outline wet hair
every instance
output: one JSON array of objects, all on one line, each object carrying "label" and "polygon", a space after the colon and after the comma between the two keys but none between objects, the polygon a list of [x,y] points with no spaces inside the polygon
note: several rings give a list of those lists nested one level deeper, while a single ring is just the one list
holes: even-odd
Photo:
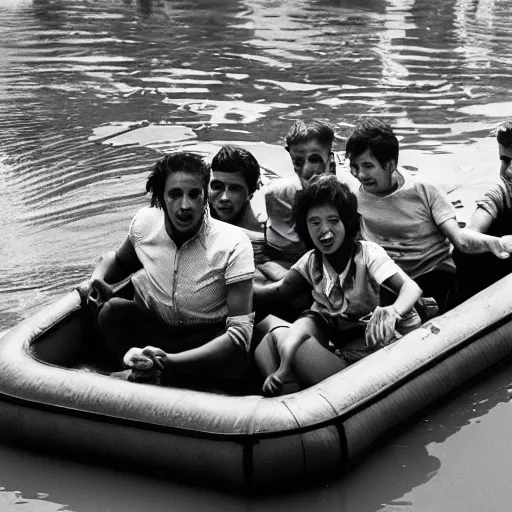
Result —
[{"label": "wet hair", "polygon": [[181,172],[195,176],[199,178],[202,184],[204,197],[206,203],[208,194],[208,186],[210,179],[210,166],[198,155],[186,152],[179,152],[168,154],[157,161],[146,182],[146,192],[151,194],[151,207],[163,208],[164,204],[164,192],[166,182],[169,176],[175,173]]},{"label": "wet hair", "polygon": [[399,144],[397,139],[390,124],[377,118],[366,118],[359,121],[354,128],[348,138],[346,144],[345,156],[350,159],[357,157],[362,154],[368,149],[383,168],[390,161],[398,162],[399,150]]},{"label": "wet hair", "polygon": [[496,137],[498,143],[506,148],[512,148],[512,121],[508,121],[501,124],[496,130]]},{"label": "wet hair", "polygon": [[310,209],[317,206],[328,205],[333,206],[338,212],[345,229],[345,239],[343,243],[348,243],[354,246],[359,237],[360,225],[360,216],[357,210],[358,206],[357,198],[345,183],[339,182],[335,175],[322,175],[315,178],[303,189],[297,192],[294,202],[293,209],[293,216],[297,233],[308,249],[315,248],[309,233],[307,222],[307,217]]},{"label": "wet hair", "polygon": [[335,136],[332,126],[326,122],[318,120],[314,120],[309,123],[305,123],[303,120],[298,120],[293,123],[288,132],[286,138],[286,148],[288,149],[295,144],[306,142],[315,139],[323,146],[331,151]]},{"label": "wet hair", "polygon": [[242,148],[231,146],[223,146],[220,150],[214,157],[212,161],[211,168],[212,172],[223,172],[230,173],[241,172],[248,186],[249,194],[253,194],[258,187],[260,176],[260,167],[255,157],[248,151]]}]

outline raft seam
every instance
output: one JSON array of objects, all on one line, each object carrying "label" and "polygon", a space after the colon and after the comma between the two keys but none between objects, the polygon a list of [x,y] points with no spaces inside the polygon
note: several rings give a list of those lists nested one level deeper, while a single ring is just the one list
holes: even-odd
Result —
[{"label": "raft seam", "polygon": [[302,433],[300,430],[301,426],[297,418],[292,411],[285,401],[280,402],[286,407],[296,422],[298,427],[298,432],[302,448],[303,471],[303,473],[305,473],[306,465],[306,456],[304,442],[302,437]]},{"label": "raft seam", "polygon": [[327,398],[326,398],[319,390],[318,395],[326,401],[329,405],[335,414],[337,414],[337,412],[335,408]]},{"label": "raft seam", "polygon": [[[343,416],[335,418],[334,425],[338,433],[338,435],[340,450],[340,468],[344,468],[349,459],[348,442],[345,429]],[[320,392],[317,394],[326,401],[329,405],[335,414],[338,414],[335,408],[329,400]]]}]

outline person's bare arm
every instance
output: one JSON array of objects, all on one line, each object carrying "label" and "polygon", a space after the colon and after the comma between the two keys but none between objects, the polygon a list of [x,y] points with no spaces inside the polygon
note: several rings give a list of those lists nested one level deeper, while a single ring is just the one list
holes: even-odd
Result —
[{"label": "person's bare arm", "polygon": [[410,311],[421,296],[422,295],[422,291],[418,284],[410,278],[403,272],[398,272],[382,283],[397,293],[397,297],[393,305],[398,314],[402,316]]},{"label": "person's bare arm", "polygon": [[127,237],[116,251],[110,251],[101,255],[97,264],[91,276],[90,280],[100,279],[110,284],[120,281],[132,273],[140,269],[142,266],[137,256],[134,247]]},{"label": "person's bare arm", "polygon": [[494,219],[485,209],[478,207],[473,214],[469,223],[468,228],[481,233],[487,233]]},{"label": "person's bare arm", "polygon": [[512,252],[512,235],[500,237],[495,237],[466,228],[460,228],[455,219],[450,219],[439,225],[440,228],[457,249],[464,253],[471,254],[476,254],[490,252],[499,258],[504,259],[508,258]]},{"label": "person's bare arm", "polygon": [[244,354],[241,344],[249,345],[252,329],[252,278],[228,285],[227,290],[227,297],[228,319],[236,317],[243,323],[238,325],[243,328],[231,331],[229,326],[224,333],[199,347],[177,353],[167,353],[158,348],[149,346],[142,349],[142,354],[154,360],[158,360],[162,363],[163,367],[180,374],[191,375],[198,375],[205,374],[223,376],[229,375],[235,365],[239,364]]},{"label": "person's bare arm", "polygon": [[112,295],[113,291],[112,285],[121,281],[140,269],[142,266],[137,256],[134,248],[128,236],[116,251],[110,251],[100,256],[99,260],[88,281],[86,293],[88,297],[92,299],[100,306],[105,302],[109,300]]},{"label": "person's bare arm", "polygon": [[275,282],[279,281],[285,277],[288,271],[288,270],[275,261],[270,260],[263,263],[258,264],[257,267],[268,280]]},{"label": "person's bare arm", "polygon": [[274,283],[264,284],[254,284],[254,301],[256,310],[261,307],[265,307],[283,301],[289,301],[295,297],[311,289],[308,283],[297,270],[291,269],[286,273],[284,278]]},{"label": "person's bare arm", "polygon": [[397,297],[395,301],[392,305],[383,307],[379,306],[375,309],[368,324],[366,338],[367,344],[371,346],[390,341],[394,338],[396,321],[401,319],[403,315],[409,312],[417,301],[422,296],[422,291],[418,285],[401,270],[383,282],[384,285],[397,293]]}]

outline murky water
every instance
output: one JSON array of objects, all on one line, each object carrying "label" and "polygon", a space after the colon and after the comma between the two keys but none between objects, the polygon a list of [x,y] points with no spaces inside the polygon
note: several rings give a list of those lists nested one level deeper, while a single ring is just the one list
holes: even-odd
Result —
[{"label": "murky water", "polygon": [[[180,1],[123,0],[0,0],[0,209],[3,239],[0,249],[0,330],[5,330],[88,275],[98,254],[124,238],[130,217],[145,200],[143,193],[146,171],[164,149],[205,141],[232,140],[279,144],[295,117],[320,117],[334,122],[341,141],[359,115],[372,115],[390,118],[401,137],[403,160],[448,187],[475,188],[498,170],[495,142],[487,137],[491,128],[512,114],[512,55],[512,11],[509,0],[184,0]],[[76,511],[209,510],[261,510],[440,511],[506,510],[512,494],[508,481],[511,409],[509,402],[512,368],[504,367],[373,452],[344,477],[325,485],[284,496],[251,500],[55,459],[0,446],[0,510],[56,510],[64,504]],[[147,136],[115,145],[109,135],[144,121],[162,126]]]}]

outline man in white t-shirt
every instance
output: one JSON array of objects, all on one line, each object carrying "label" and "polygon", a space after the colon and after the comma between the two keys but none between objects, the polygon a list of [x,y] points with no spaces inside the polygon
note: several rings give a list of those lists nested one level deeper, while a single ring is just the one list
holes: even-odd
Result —
[{"label": "man in white t-shirt", "polygon": [[456,279],[456,270],[451,254],[450,242],[461,252],[474,254],[490,252],[499,258],[508,258],[512,250],[512,236],[494,237],[465,228],[459,228],[453,207],[445,194],[434,185],[421,178],[407,178],[397,170],[399,147],[398,141],[390,125],[376,118],[362,119],[355,127],[346,142],[346,156],[350,161],[351,172],[361,183],[357,194],[363,237],[382,246],[401,268],[413,278],[423,290],[425,296],[431,296],[436,299],[441,313],[455,305],[454,290]]}]

